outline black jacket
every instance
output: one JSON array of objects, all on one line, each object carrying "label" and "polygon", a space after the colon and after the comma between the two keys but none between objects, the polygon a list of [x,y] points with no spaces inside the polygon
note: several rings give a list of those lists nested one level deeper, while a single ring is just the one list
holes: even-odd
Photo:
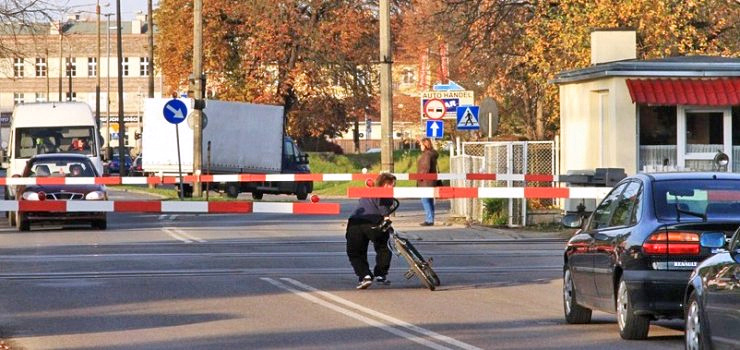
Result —
[{"label": "black jacket", "polygon": [[353,224],[369,224],[376,225],[381,223],[384,217],[390,214],[394,202],[392,198],[361,198],[359,201],[358,206],[350,217],[349,221]]}]

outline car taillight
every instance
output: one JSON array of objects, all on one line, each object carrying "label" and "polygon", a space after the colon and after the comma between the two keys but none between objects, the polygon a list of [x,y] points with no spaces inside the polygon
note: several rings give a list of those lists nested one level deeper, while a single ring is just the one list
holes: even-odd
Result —
[{"label": "car taillight", "polygon": [[699,234],[695,232],[677,231],[665,231],[654,233],[650,235],[643,245],[643,250],[646,254],[659,255],[698,255],[700,252],[700,243]]}]

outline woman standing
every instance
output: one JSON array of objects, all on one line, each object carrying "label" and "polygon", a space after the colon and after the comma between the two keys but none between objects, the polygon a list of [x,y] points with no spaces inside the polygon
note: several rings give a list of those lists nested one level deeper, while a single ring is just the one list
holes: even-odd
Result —
[{"label": "woman standing", "polygon": [[[423,138],[420,143],[422,152],[417,164],[417,172],[421,174],[437,174],[437,162],[438,154],[434,149],[431,140],[428,138]],[[422,226],[429,226],[434,225],[434,198],[422,198],[421,200],[425,213],[425,221],[419,224]],[[417,180],[417,187],[434,187],[437,183],[437,179],[423,179],[421,180]]]}]

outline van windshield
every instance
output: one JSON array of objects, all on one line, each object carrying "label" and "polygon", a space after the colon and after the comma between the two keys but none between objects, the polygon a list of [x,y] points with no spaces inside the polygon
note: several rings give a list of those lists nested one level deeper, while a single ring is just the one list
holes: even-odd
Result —
[{"label": "van windshield", "polygon": [[94,135],[94,128],[90,126],[73,126],[69,127],[16,128],[15,143],[15,150],[16,158],[29,158],[37,154],[58,153],[72,153],[97,156],[97,147]]}]

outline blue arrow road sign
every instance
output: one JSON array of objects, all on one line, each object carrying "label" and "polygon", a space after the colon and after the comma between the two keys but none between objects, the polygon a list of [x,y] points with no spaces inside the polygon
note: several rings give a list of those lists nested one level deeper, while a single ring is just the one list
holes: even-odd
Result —
[{"label": "blue arrow road sign", "polygon": [[433,85],[433,90],[436,91],[457,91],[464,90],[464,88],[453,81],[449,80],[448,84],[437,84]]},{"label": "blue arrow road sign", "polygon": [[178,124],[185,120],[188,112],[185,103],[177,99],[172,99],[166,103],[163,109],[163,113],[164,117],[169,123],[174,124]]},{"label": "blue arrow road sign", "polygon": [[444,125],[442,120],[426,120],[426,136],[430,138],[442,138],[444,131]]},{"label": "blue arrow road sign", "polygon": [[456,111],[457,119],[457,130],[480,130],[480,125],[478,120],[479,110],[479,106],[459,106]]}]

